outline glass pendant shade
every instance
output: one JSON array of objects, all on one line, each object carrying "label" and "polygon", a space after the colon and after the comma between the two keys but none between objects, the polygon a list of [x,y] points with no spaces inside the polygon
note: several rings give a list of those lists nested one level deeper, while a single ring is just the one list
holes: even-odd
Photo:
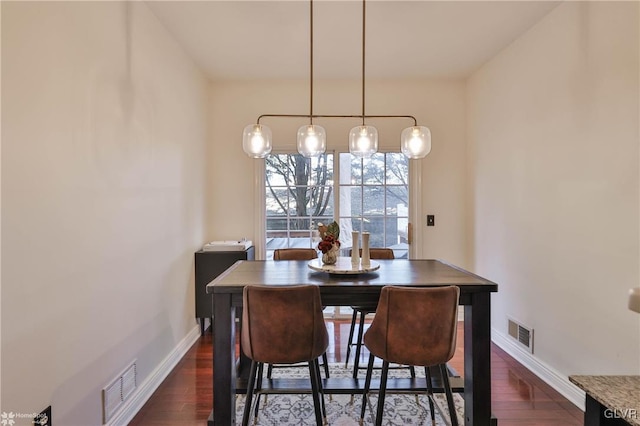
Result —
[{"label": "glass pendant shade", "polygon": [[427,127],[421,126],[414,126],[404,129],[401,135],[401,150],[405,156],[411,159],[419,159],[423,158],[431,152],[431,132]]},{"label": "glass pendant shade", "polygon": [[297,134],[297,151],[303,156],[308,158],[312,157],[316,157],[322,154],[326,151],[326,131],[322,126],[309,124],[299,127]]},{"label": "glass pendant shade", "polygon": [[369,158],[378,151],[378,132],[375,127],[363,125],[352,128],[349,134],[349,150],[351,154],[359,158]]},{"label": "glass pendant shade", "polygon": [[272,135],[270,127],[258,124],[252,124],[245,127],[243,133],[243,150],[249,157],[256,158],[264,158],[272,151]]}]

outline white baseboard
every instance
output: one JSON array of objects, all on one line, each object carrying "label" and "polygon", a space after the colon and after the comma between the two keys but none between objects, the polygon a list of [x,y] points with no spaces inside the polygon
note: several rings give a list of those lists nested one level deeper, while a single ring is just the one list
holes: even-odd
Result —
[{"label": "white baseboard", "polygon": [[128,424],[135,416],[174,368],[187,352],[200,337],[200,328],[198,324],[185,336],[167,356],[137,389],[131,397],[126,401],[121,409],[110,420],[107,424],[109,426],[118,426]]},{"label": "white baseboard", "polygon": [[525,350],[521,348],[513,341],[503,334],[492,328],[492,341],[498,346],[562,395],[579,408],[584,411],[585,407],[585,393],[580,389],[569,381],[567,376],[560,373]]}]

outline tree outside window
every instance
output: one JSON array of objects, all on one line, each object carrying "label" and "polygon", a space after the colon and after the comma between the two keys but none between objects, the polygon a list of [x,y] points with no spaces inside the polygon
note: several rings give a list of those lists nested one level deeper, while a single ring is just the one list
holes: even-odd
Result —
[{"label": "tree outside window", "polygon": [[332,221],[334,216],[333,177],[333,153],[327,153],[315,158],[306,158],[298,154],[275,154],[267,156],[265,164],[266,178],[266,240],[267,258],[272,258],[273,249],[295,247],[315,247],[314,230],[319,222],[328,223]]}]

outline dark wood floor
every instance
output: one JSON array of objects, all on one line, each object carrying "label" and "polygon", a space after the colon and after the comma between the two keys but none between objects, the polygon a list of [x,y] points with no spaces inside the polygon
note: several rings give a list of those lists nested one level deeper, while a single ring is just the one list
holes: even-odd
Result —
[{"label": "dark wood floor", "polygon": [[[499,348],[492,344],[492,407],[500,426],[516,425],[521,426],[539,426],[548,425],[577,426],[582,424],[583,412]],[[149,400],[130,424],[134,426],[149,425],[205,425],[212,408],[212,339],[210,333],[206,333],[194,345]],[[330,346],[327,353],[330,362],[344,362],[350,322],[343,320],[327,320],[327,326],[330,337]],[[458,348],[450,364],[457,372],[463,372],[464,353],[462,347],[462,327],[459,327]],[[368,353],[362,355],[361,359],[367,360]]]}]

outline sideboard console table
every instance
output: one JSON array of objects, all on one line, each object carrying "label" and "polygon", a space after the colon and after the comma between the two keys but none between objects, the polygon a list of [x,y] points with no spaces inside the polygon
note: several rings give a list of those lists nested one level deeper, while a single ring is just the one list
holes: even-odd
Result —
[{"label": "sideboard console table", "polygon": [[247,250],[237,251],[206,251],[200,250],[195,253],[195,316],[200,322],[201,334],[204,334],[205,324],[205,318],[210,318],[213,330],[213,301],[212,294],[207,294],[206,288],[208,284],[237,261],[240,260],[255,260],[254,246],[250,246]]}]

